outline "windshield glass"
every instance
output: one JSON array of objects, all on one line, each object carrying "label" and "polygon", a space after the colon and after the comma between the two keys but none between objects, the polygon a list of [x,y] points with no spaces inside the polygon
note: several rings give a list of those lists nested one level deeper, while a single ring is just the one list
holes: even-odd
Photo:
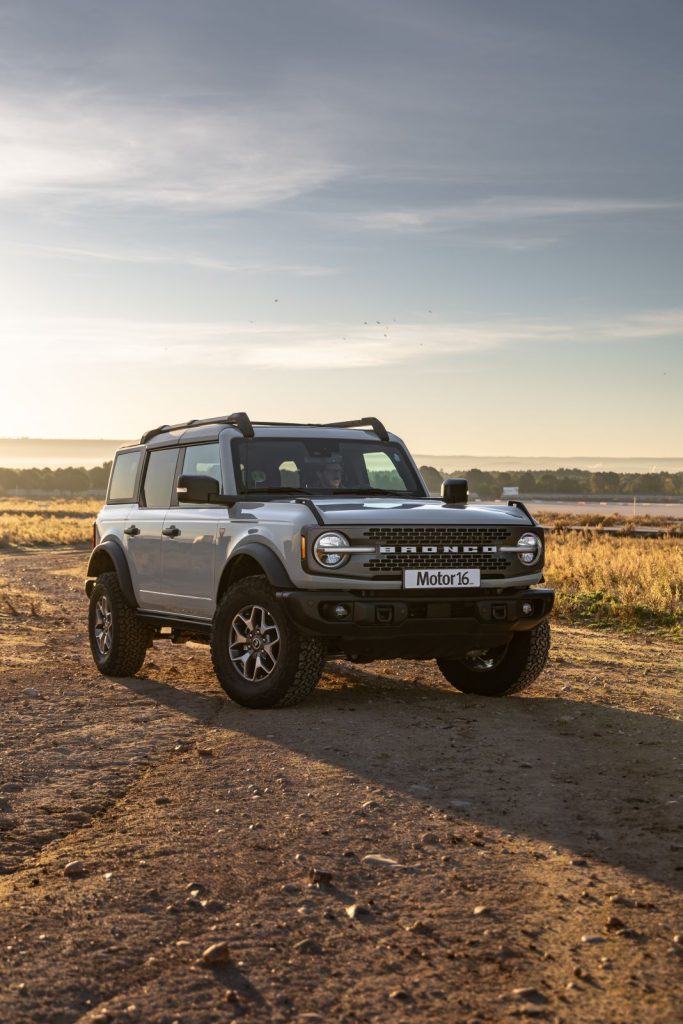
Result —
[{"label": "windshield glass", "polygon": [[287,493],[309,495],[349,494],[354,495],[387,494],[405,497],[425,497],[425,492],[399,445],[378,443],[367,440],[335,440],[315,438],[255,439],[234,441],[236,477],[240,493]]}]

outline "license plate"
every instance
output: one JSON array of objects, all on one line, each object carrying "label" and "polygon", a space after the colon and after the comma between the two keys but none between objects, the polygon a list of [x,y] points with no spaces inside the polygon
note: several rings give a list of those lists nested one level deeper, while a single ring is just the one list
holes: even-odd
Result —
[{"label": "license plate", "polygon": [[453,569],[418,569],[404,570],[403,579],[403,588],[425,588],[426,589],[480,587],[480,569]]}]

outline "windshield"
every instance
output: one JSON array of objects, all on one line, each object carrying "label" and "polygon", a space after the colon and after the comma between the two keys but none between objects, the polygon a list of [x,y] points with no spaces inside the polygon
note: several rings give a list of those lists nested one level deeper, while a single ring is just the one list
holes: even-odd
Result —
[{"label": "windshield", "polygon": [[386,494],[404,497],[425,497],[425,491],[399,445],[376,443],[369,440],[291,439],[256,439],[234,441],[236,477],[239,493],[285,493],[309,495],[359,495]]}]

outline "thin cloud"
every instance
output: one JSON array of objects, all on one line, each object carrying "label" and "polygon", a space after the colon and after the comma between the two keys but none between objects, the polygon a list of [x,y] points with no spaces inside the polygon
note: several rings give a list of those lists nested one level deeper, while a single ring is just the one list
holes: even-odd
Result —
[{"label": "thin cloud", "polygon": [[329,153],[325,133],[319,130],[325,114],[315,106],[251,109],[248,105],[212,108],[209,100],[199,107],[188,104],[131,104],[90,91],[64,93],[48,98],[33,95],[0,99],[0,135],[3,157],[0,167],[0,199],[20,199],[46,193],[74,203],[128,203],[196,210],[245,210],[258,208],[320,188],[344,173],[340,162]]},{"label": "thin cloud", "polygon": [[101,351],[107,351],[109,362],[127,365],[155,364],[162,358],[165,366],[240,367],[296,371],[318,367],[336,371],[424,363],[468,353],[483,352],[521,343],[557,343],[608,344],[615,341],[661,338],[683,334],[683,309],[645,311],[606,318],[559,320],[501,318],[457,323],[384,323],[316,325],[303,323],[195,322],[180,323],[73,319],[5,323],[2,334],[13,341],[5,358],[5,371],[24,369],[38,357],[43,364],[74,360],[99,362]]},{"label": "thin cloud", "polygon": [[13,254],[20,250],[51,258],[82,260],[92,260],[129,264],[185,266],[208,271],[235,274],[264,274],[279,273],[305,277],[329,276],[339,272],[336,268],[320,265],[268,263],[268,262],[227,261],[199,254],[175,252],[165,253],[125,250],[106,250],[82,247],[46,246],[14,246],[10,247]]},{"label": "thin cloud", "polygon": [[346,218],[346,222],[361,229],[391,232],[403,232],[446,229],[452,227],[475,225],[494,225],[554,218],[613,216],[676,210],[683,210],[683,200],[663,201],[575,198],[542,198],[534,199],[507,197],[497,197],[483,200],[432,207],[415,207],[362,213]]}]

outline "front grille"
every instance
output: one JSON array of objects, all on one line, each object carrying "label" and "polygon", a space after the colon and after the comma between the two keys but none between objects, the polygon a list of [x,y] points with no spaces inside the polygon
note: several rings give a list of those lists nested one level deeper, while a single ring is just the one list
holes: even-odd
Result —
[{"label": "front grille", "polygon": [[[510,556],[496,552],[456,553],[424,553],[418,552],[403,552],[385,553],[370,558],[362,564],[376,579],[399,578],[404,569],[479,568],[486,579],[503,578],[512,565]],[[363,539],[375,545],[400,547],[405,546],[460,546],[513,545],[516,540],[508,529],[492,527],[453,527],[449,528],[419,527],[373,527],[364,531]]]}]

